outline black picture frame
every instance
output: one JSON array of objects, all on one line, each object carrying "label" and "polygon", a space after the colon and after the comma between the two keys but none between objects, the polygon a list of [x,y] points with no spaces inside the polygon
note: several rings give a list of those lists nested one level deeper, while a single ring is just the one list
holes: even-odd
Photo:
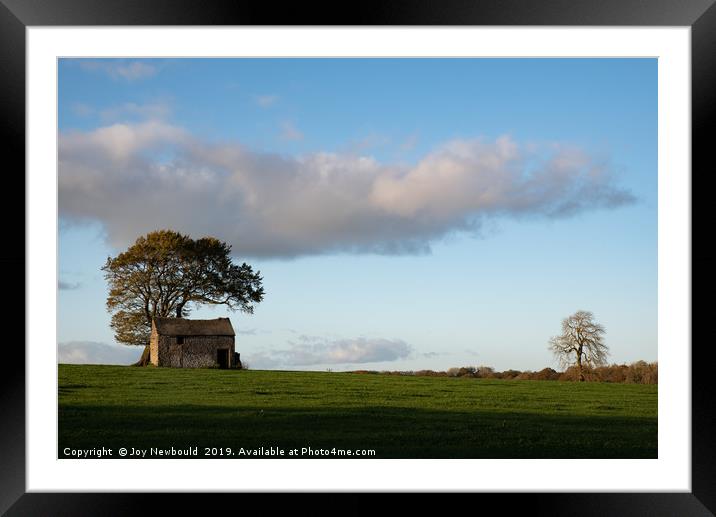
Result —
[{"label": "black picture frame", "polygon": [[[18,224],[18,208],[10,198],[24,198],[25,142],[25,29],[30,26],[205,25],[444,25],[513,26],[536,25],[577,26],[690,26],[692,38],[692,193],[706,195],[705,182],[713,167],[709,159],[710,141],[716,122],[716,0],[482,0],[457,0],[397,2],[363,1],[354,10],[338,2],[329,5],[290,3],[278,6],[268,2],[169,0],[0,0],[0,91],[6,162],[12,160],[5,173],[6,193],[23,192],[5,197],[2,264],[7,292],[25,292],[19,271],[32,275],[25,266],[25,226]],[[716,414],[708,340],[697,340],[694,333],[691,346],[692,374],[692,491],[688,493],[589,493],[471,494],[461,497],[451,495],[453,510],[480,511],[481,503],[495,503],[510,513],[524,511],[554,515],[714,515],[716,511]],[[221,502],[247,510],[260,494],[137,494],[111,493],[99,494],[25,493],[25,350],[5,342],[0,397],[0,511],[12,515],[123,515],[147,509],[147,504],[157,502],[165,512],[187,513],[195,507],[207,510],[206,498],[211,497],[211,507]],[[310,497],[291,497],[293,511],[304,509],[350,512],[371,511],[374,495],[345,494],[335,503],[322,494],[320,504]],[[18,296],[5,295],[0,303],[6,328],[15,329],[26,342],[18,316]],[[697,262],[710,258],[710,253],[698,253],[692,239],[692,273],[699,272],[698,290],[705,292],[711,287],[711,274]],[[423,495],[415,494],[401,502],[403,512],[424,506]],[[703,321],[705,306],[692,303],[692,321]],[[272,504],[282,504],[286,497],[270,494]]]}]

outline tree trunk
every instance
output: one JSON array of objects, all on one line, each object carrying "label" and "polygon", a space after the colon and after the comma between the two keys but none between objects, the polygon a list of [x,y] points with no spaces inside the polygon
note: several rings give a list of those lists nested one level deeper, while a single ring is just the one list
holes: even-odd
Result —
[{"label": "tree trunk", "polygon": [[182,318],[182,316],[183,304],[178,304],[176,307],[176,318]]},{"label": "tree trunk", "polygon": [[151,345],[147,344],[144,349],[142,354],[139,360],[131,366],[141,366],[143,367],[148,365],[150,361],[150,346]]},{"label": "tree trunk", "polygon": [[585,378],[583,373],[582,362],[582,351],[581,346],[577,352],[577,363],[579,379],[579,382],[584,382]]}]

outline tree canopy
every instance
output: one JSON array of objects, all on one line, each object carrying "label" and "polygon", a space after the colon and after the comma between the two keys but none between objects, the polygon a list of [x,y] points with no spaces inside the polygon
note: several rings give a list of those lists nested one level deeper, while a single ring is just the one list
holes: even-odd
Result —
[{"label": "tree canopy", "polygon": [[186,235],[170,230],[158,230],[138,238],[134,244],[114,258],[109,257],[103,267],[109,290],[106,303],[107,309],[112,315],[111,324],[118,342],[130,345],[146,345],[149,340],[152,318],[157,317],[187,317],[192,308],[203,304],[224,305],[230,309],[253,313],[254,305],[262,301],[264,294],[260,273],[247,264],[235,265],[230,256],[231,246],[213,237],[205,237],[195,240]]},{"label": "tree canopy", "polygon": [[576,365],[580,381],[585,381],[583,369],[585,366],[591,368],[605,365],[608,354],[608,348],[605,344],[603,338],[606,331],[602,325],[594,321],[594,315],[588,311],[579,311],[562,320],[562,331],[560,335],[550,338],[549,347],[555,355],[563,368]]}]

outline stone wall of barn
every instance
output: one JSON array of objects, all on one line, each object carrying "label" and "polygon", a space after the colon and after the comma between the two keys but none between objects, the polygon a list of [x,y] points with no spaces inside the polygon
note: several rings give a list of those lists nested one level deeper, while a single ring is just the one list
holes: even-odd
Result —
[{"label": "stone wall of barn", "polygon": [[217,366],[217,350],[222,349],[228,350],[229,367],[233,366],[233,356],[235,349],[234,336],[184,336],[184,344],[177,344],[177,337],[159,336],[157,346],[159,360],[156,366],[199,368]]}]

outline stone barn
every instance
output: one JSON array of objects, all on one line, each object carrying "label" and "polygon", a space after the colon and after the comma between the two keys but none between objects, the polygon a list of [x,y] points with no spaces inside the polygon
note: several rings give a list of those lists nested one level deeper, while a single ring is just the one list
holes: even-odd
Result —
[{"label": "stone barn", "polygon": [[229,368],[240,366],[237,353],[235,357],[235,332],[228,317],[209,320],[195,320],[180,318],[153,318],[150,342],[150,362],[156,366],[192,368],[210,367]]}]

